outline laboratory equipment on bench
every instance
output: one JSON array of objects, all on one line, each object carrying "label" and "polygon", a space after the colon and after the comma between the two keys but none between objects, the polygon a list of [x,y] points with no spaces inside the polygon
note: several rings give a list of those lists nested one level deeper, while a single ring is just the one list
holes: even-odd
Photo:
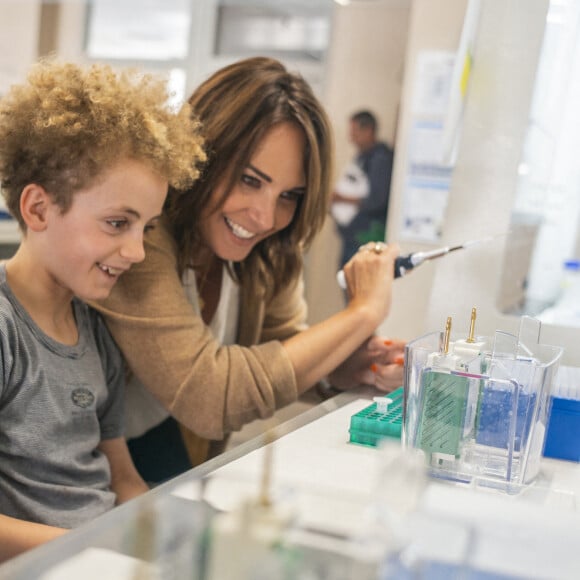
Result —
[{"label": "laboratory equipment on bench", "polygon": [[551,410],[544,451],[544,457],[580,462],[580,368],[560,366],[555,382],[555,387],[552,395]]},{"label": "laboratory equipment on bench", "polygon": [[374,397],[374,402],[352,416],[350,420],[349,437],[349,442],[376,448],[380,442],[387,438],[400,439],[402,426],[402,410],[404,394],[402,386],[387,395]]},{"label": "laboratory equipment on bench", "polygon": [[473,308],[469,335],[465,338],[453,339],[451,332],[452,320],[448,317],[445,331],[428,334],[408,343],[405,356],[405,398],[402,440],[404,445],[422,450],[432,476],[455,481],[470,482],[474,481],[513,493],[532,482],[538,473],[542,455],[550,409],[551,390],[563,348],[540,344],[540,322],[532,318],[522,317],[518,336],[498,330],[493,337],[474,337],[476,312]]},{"label": "laboratory equipment on bench", "polygon": [[272,432],[266,432],[267,444],[263,447],[264,458],[258,497],[248,497],[233,511],[216,515],[213,519],[209,532],[208,565],[206,580],[219,580],[227,578],[233,580],[250,580],[255,577],[254,568],[267,566],[276,559],[275,552],[276,546],[280,545],[285,532],[290,526],[293,517],[292,510],[285,506],[273,501],[270,490],[272,473],[273,436]]}]

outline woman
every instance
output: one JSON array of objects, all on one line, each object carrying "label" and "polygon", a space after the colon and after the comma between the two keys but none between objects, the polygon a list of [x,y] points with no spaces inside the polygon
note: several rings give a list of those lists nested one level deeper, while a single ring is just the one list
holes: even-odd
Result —
[{"label": "woman", "polygon": [[[108,299],[99,306],[134,375],[128,387],[127,413],[129,442],[138,468],[148,481],[157,481],[186,469],[178,455],[181,439],[174,419],[179,422],[191,464],[196,465],[223,449],[227,433],[296,400],[298,396],[328,375],[337,387],[346,388],[366,381],[388,390],[402,382],[402,368],[393,361],[401,355],[403,344],[370,338],[389,310],[396,248],[380,243],[357,255],[345,268],[350,301],[343,311],[308,329],[302,289],[303,253],[322,226],[328,210],[331,174],[332,142],[328,118],[306,82],[299,75],[291,74],[276,60],[252,57],[221,69],[200,86],[188,101],[202,125],[207,157],[200,180],[188,191],[170,191],[162,223],[147,237],[145,261],[123,276]],[[163,459],[177,464],[172,472],[161,473]]]}]

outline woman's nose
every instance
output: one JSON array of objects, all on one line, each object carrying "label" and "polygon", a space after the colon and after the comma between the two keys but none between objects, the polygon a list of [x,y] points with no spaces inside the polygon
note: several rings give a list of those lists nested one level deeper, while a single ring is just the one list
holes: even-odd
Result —
[{"label": "woman's nose", "polygon": [[252,196],[252,201],[248,211],[249,216],[259,229],[260,233],[274,229],[276,215],[277,193],[270,190],[266,190],[259,195]]}]

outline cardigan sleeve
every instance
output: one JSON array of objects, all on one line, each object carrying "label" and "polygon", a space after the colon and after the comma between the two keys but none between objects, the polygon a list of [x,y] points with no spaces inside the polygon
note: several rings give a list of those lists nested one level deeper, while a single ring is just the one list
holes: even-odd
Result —
[{"label": "cardigan sleeve", "polygon": [[[178,274],[175,245],[169,233],[160,225],[147,236],[145,261],[134,266],[120,278],[108,299],[92,305],[102,313],[113,336],[122,351],[130,369],[142,383],[180,423],[200,436],[212,439],[222,439],[226,433],[237,430],[252,419],[268,417],[278,408],[295,400],[298,396],[294,370],[283,346],[277,339],[254,346],[221,346],[190,304]],[[282,322],[284,308],[276,308],[277,299],[270,311],[267,334],[280,339],[296,322]]]},{"label": "cardigan sleeve", "polygon": [[273,340],[284,340],[306,329],[307,310],[306,303],[304,299],[304,286],[302,276],[294,283],[289,285],[280,292],[266,305],[264,315],[259,342],[265,342]]}]

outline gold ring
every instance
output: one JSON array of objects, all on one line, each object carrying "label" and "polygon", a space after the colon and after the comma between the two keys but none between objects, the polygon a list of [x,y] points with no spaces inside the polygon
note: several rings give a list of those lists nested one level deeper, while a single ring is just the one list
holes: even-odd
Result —
[{"label": "gold ring", "polygon": [[372,250],[373,252],[377,254],[381,254],[383,250],[383,244],[379,243],[381,242],[376,242],[373,247]]}]

